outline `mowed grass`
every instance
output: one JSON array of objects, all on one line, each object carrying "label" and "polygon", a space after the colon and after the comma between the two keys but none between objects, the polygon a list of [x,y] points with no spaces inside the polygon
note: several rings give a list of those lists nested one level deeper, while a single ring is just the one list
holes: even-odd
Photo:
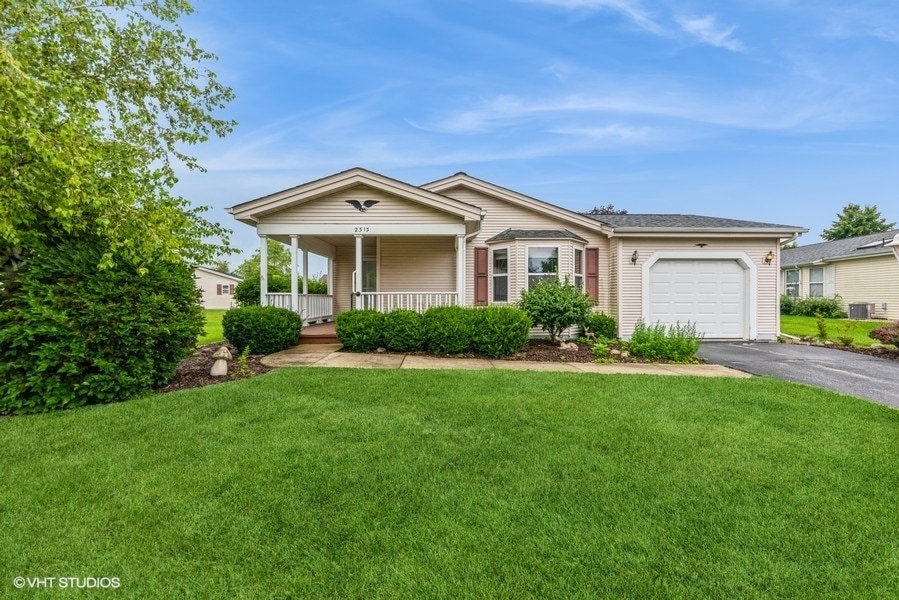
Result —
[{"label": "mowed grass", "polygon": [[39,416],[0,419],[0,591],[10,596],[13,577],[117,576],[127,597],[542,597],[706,597],[885,598],[899,595],[899,411],[837,394],[766,378],[724,379],[548,373],[313,369],[281,369],[255,378],[119,404]]},{"label": "mowed grass", "polygon": [[205,319],[205,333],[198,338],[197,345],[200,346],[224,340],[222,325],[222,320],[223,316],[227,310],[223,309],[204,309]]},{"label": "mowed grass", "polygon": [[[845,319],[825,319],[827,326],[827,339],[837,342],[840,336],[852,336],[854,346],[870,346],[878,341],[867,336],[874,329],[887,325],[889,321],[860,321]],[[808,336],[817,338],[819,334],[816,317],[781,315],[781,333],[799,337]]]}]

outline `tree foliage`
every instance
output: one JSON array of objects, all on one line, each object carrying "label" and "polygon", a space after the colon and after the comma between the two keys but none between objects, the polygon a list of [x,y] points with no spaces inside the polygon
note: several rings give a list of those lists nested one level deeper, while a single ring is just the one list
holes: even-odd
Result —
[{"label": "tree foliage", "polygon": [[596,206],[587,213],[593,215],[620,215],[627,214],[628,211],[625,209],[616,209],[612,203],[609,203],[597,206]]},{"label": "tree foliage", "polygon": [[845,206],[832,223],[831,227],[822,231],[821,238],[830,241],[843,239],[888,231],[895,227],[895,223],[888,223],[874,204],[862,207],[858,204],[850,203]]},{"label": "tree foliage", "polygon": [[[267,254],[268,274],[269,278],[277,275],[289,280],[291,271],[291,257],[290,250],[283,244],[271,238],[267,238]],[[250,257],[243,262],[235,269],[235,273],[245,278],[259,277],[261,260],[258,248]]]},{"label": "tree foliage", "polygon": [[232,91],[221,84],[207,66],[215,57],[198,46],[177,24],[178,18],[193,11],[187,0],[99,0],[89,3],[72,0],[45,0],[37,2],[0,2],[0,248],[6,257],[17,249],[24,261],[32,251],[70,237],[95,236],[107,242],[100,266],[109,267],[116,260],[137,264],[152,259],[188,260],[200,265],[227,248],[227,231],[202,217],[203,210],[172,194],[177,165],[200,169],[188,147],[205,141],[212,135],[225,136],[234,124],[214,115],[232,99]]}]

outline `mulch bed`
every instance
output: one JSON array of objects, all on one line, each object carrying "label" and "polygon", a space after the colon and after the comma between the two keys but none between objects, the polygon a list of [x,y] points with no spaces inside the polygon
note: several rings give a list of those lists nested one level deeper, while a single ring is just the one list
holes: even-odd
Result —
[{"label": "mulch bed", "polygon": [[[184,389],[196,388],[232,380],[239,378],[237,357],[239,353],[229,344],[222,342],[199,347],[193,355],[182,362],[177,371],[175,378],[167,385],[156,391],[167,392]],[[591,348],[588,344],[577,343],[577,350],[562,350],[558,345],[545,340],[530,340],[521,351],[504,360],[521,361],[591,363],[596,359]],[[213,362],[212,355],[222,345],[227,346],[234,359],[228,363],[228,377],[211,377],[209,372]],[[833,346],[835,350],[849,351],[891,360],[899,361],[899,348],[884,347],[878,348],[847,347]],[[260,362],[262,356],[249,356],[247,365],[254,376],[272,370]],[[633,357],[624,358],[618,357],[610,360],[617,362],[645,362]],[[467,354],[462,357],[475,358],[484,358],[478,355]],[[427,356],[427,353],[412,353]]]},{"label": "mulch bed", "polygon": [[[224,342],[220,342],[199,347],[192,356],[182,361],[177,370],[175,378],[167,385],[158,389],[157,392],[167,392],[184,389],[196,388],[228,381],[240,378],[237,358],[239,354],[233,346]],[[214,377],[209,374],[213,363],[212,354],[222,346],[227,347],[231,353],[233,358],[228,364],[228,377]],[[251,356],[247,359],[247,365],[254,376],[271,370],[260,362],[262,356]]]}]

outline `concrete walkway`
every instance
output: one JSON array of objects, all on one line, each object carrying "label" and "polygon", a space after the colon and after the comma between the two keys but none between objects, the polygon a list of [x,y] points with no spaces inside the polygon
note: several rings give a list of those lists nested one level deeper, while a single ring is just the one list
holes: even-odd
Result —
[{"label": "concrete walkway", "polygon": [[310,366],[315,367],[414,369],[452,369],[475,370],[498,369],[526,371],[581,372],[612,374],[688,375],[692,376],[748,378],[749,374],[723,366],[710,364],[696,365],[677,365],[626,363],[598,364],[592,363],[560,363],[461,358],[444,358],[386,353],[357,353],[339,352],[341,344],[304,344],[263,358],[262,363],[270,367]]}]

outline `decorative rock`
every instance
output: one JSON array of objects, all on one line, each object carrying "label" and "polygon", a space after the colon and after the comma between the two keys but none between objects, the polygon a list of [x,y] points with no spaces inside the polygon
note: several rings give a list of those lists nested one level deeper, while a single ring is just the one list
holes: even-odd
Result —
[{"label": "decorative rock", "polygon": [[828,340],[824,342],[824,346],[828,347],[832,347],[835,345],[833,341],[829,340]]},{"label": "decorative rock", "polygon": [[621,352],[621,357],[622,359],[626,359],[630,358],[630,354],[628,351],[625,351]]},{"label": "decorative rock", "polygon": [[232,359],[232,356],[229,350],[223,346],[218,349],[212,356],[214,360],[212,367],[209,374],[214,377],[220,377],[227,376],[228,372],[228,368],[227,361]]},{"label": "decorative rock", "polygon": [[376,350],[377,353],[384,353],[386,352],[386,348],[382,347],[378,347]]},{"label": "decorative rock", "polygon": [[618,349],[614,349],[614,348],[609,351],[610,356],[615,357],[622,357],[622,352]]},{"label": "decorative rock", "polygon": [[561,350],[578,351],[578,347],[576,343],[572,342],[562,342],[559,346]]}]

